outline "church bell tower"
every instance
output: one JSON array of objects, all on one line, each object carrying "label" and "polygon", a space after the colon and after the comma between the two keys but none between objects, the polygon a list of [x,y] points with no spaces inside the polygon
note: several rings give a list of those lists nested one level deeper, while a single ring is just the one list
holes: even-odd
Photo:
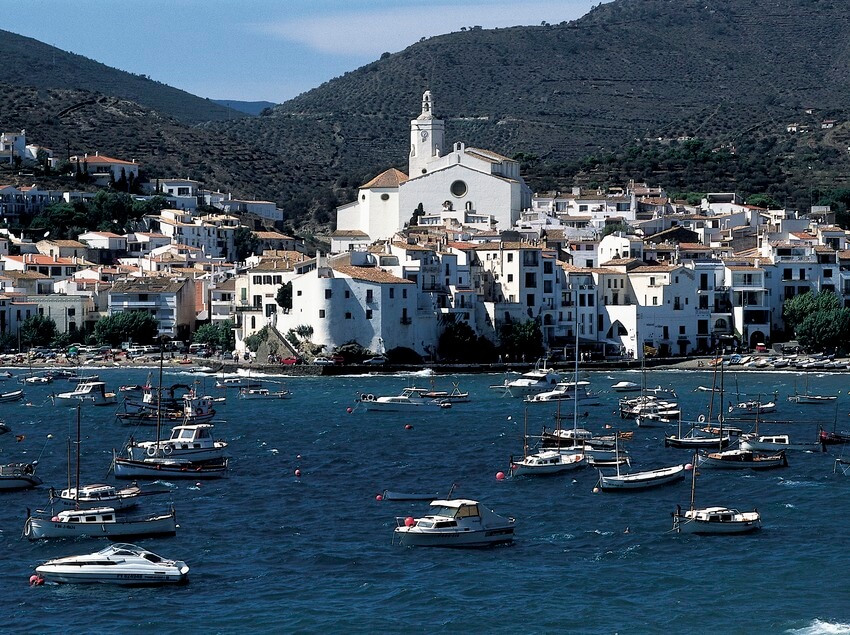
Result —
[{"label": "church bell tower", "polygon": [[417,118],[411,121],[411,148],[409,158],[409,165],[408,176],[412,179],[427,173],[429,162],[442,155],[444,140],[444,121],[434,118],[433,111],[433,103],[430,91],[425,91],[422,98],[422,112]]}]

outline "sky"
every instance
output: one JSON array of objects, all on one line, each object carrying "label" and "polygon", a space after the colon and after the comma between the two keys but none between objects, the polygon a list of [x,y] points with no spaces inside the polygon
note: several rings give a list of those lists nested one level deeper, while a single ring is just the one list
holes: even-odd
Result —
[{"label": "sky", "polygon": [[379,58],[383,52],[396,53],[425,37],[451,32],[474,25],[490,28],[570,21],[587,13],[599,0],[376,0],[142,0],[0,0],[1,29],[21,34],[128,72],[142,75],[205,98],[281,102]]}]

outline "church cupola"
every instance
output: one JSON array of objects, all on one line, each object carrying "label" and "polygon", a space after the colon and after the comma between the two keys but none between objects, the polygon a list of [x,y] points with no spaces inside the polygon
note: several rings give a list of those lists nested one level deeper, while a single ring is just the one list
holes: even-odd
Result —
[{"label": "church cupola", "polygon": [[434,117],[433,101],[430,91],[425,91],[422,97],[422,112],[417,118],[411,121],[411,146],[409,158],[409,178],[413,179],[428,172],[428,164],[442,155],[444,140],[444,122]]}]

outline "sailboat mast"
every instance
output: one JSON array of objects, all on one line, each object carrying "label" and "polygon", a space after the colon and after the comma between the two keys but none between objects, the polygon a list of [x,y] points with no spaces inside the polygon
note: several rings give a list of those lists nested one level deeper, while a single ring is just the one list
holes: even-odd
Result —
[{"label": "sailboat mast", "polygon": [[75,502],[75,508],[77,508],[79,503],[80,477],[81,437],[81,403],[78,403],[77,407],[76,430],[76,455],[75,494],[74,498]]},{"label": "sailboat mast", "polygon": [[578,320],[578,290],[576,290],[575,306],[576,308],[575,349],[574,383],[573,396],[573,401],[574,409],[573,418],[574,434],[573,443],[575,444],[576,440],[577,422],[578,385],[579,377],[578,371],[579,369],[579,343]]},{"label": "sailboat mast", "polygon": [[162,340],[160,339],[159,382],[157,393],[157,413],[156,436],[156,446],[157,454],[159,454],[160,448],[162,408],[162,392],[163,370],[163,362],[164,358]]},{"label": "sailboat mast", "polygon": [[697,473],[697,463],[698,455],[695,451],[692,466],[692,480],[690,502],[690,509],[693,510],[695,509],[695,484]]}]

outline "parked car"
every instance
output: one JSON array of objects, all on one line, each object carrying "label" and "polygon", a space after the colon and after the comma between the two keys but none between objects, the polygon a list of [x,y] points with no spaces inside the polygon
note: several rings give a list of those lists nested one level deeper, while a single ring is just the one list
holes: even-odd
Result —
[{"label": "parked car", "polygon": [[387,359],[383,356],[374,356],[363,361],[362,363],[365,365],[382,365],[386,363]]},{"label": "parked car", "polygon": [[281,360],[281,363],[285,365],[294,365],[301,364],[302,360],[297,357],[291,356]]},{"label": "parked car", "polygon": [[314,365],[327,366],[334,365],[334,361],[326,357],[317,357],[313,359],[312,364]]}]

